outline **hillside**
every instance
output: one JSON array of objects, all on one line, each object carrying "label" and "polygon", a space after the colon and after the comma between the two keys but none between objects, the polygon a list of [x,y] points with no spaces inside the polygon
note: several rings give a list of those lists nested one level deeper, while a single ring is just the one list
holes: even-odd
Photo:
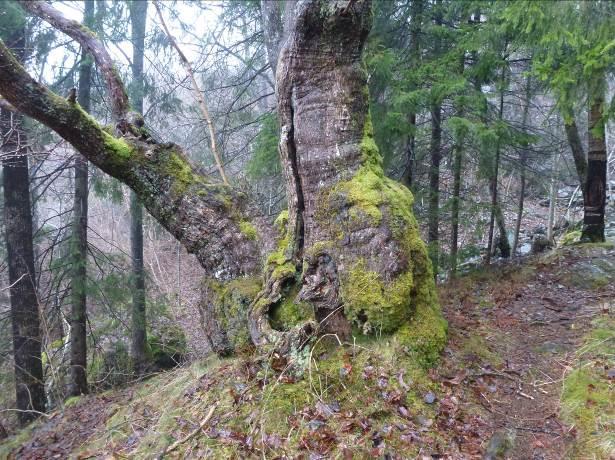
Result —
[{"label": "hillside", "polygon": [[426,369],[394,352],[396,343],[368,342],[336,346],[334,339],[322,339],[308,357],[303,355],[303,376],[294,375],[270,357],[244,356],[223,360],[212,357],[121,389],[68,401],[64,409],[51,414],[3,443],[0,458],[284,458],[527,458],[540,459],[581,458],[614,458],[615,444],[613,377],[615,370],[615,318],[612,300],[615,296],[615,248],[611,244],[572,246],[520,262],[471,273],[440,287],[440,298],[449,323],[449,343],[437,366]]}]

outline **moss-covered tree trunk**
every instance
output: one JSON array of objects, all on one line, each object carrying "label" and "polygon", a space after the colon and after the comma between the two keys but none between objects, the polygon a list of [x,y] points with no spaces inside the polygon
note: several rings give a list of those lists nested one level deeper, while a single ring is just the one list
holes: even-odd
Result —
[{"label": "moss-covered tree trunk", "polygon": [[[401,332],[410,349],[432,352],[443,342],[444,326],[437,306],[431,265],[412,213],[412,196],[408,189],[383,175],[381,156],[374,141],[368,106],[367,75],[361,59],[362,48],[371,26],[371,6],[369,1],[341,2],[302,2],[295,7],[290,35],[281,51],[277,69],[278,111],[281,129],[280,153],[287,186],[288,212],[278,223],[284,227],[277,252],[269,256],[265,276],[265,288],[254,303],[251,315],[251,337],[256,344],[273,343],[283,337],[295,339],[282,342],[291,347],[298,347],[314,331],[335,334],[343,340],[354,334],[380,335]],[[292,331],[287,335],[279,334],[284,329]],[[270,318],[278,330],[271,327]]]},{"label": "moss-covered tree trunk", "polygon": [[[142,120],[129,114],[121,100],[114,103],[120,121],[112,134],[104,130],[77,105],[60,98],[33,80],[0,43],[0,92],[13,106],[55,130],[99,167],[130,186],[149,210],[199,261],[211,277],[203,284],[205,329],[214,349],[224,353],[250,341],[259,346],[274,345],[277,351],[288,352],[302,348],[315,333],[333,333],[343,340],[352,334],[393,335],[401,346],[425,362],[433,361],[444,343],[446,325],[438,308],[431,265],[412,213],[412,196],[408,189],[384,175],[381,157],[373,137],[368,104],[367,77],[360,55],[372,22],[370,0],[337,1],[312,0],[290,4],[288,31],[277,65],[277,94],[281,132],[280,151],[287,188],[289,210],[276,221],[279,232],[277,249],[268,250],[269,227],[256,219],[242,193],[206,179],[175,145],[156,142],[143,129]],[[76,31],[50,6],[39,3],[30,9],[79,41],[96,41],[94,36]],[[108,58],[97,42],[87,47],[104,64]],[[107,74],[106,81],[113,81],[108,94],[118,96],[116,78]],[[260,252],[270,253],[263,265]]]}]

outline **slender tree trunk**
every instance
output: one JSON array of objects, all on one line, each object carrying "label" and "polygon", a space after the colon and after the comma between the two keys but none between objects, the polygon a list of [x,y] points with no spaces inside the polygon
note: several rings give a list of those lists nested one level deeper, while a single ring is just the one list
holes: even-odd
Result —
[{"label": "slender tree trunk", "polygon": [[[87,282],[87,237],[88,215],[88,160],[81,155],[75,155],[75,179],[71,256],[73,260],[71,287],[71,311],[70,324],[71,328],[70,349],[70,371],[67,395],[72,396],[88,393],[87,374],[87,337],[86,326],[87,304],[86,286]],[[90,96],[93,62],[88,54],[83,51],[79,74],[79,85],[77,99],[82,109],[88,112],[90,108]],[[94,16],[94,0],[87,0],[85,4],[84,23],[87,27],[91,27]]]},{"label": "slender tree trunk", "polygon": [[[419,65],[420,55],[420,37],[422,28],[423,0],[416,0],[412,2],[411,11],[410,39],[411,57],[411,68],[415,68]],[[410,132],[406,146],[406,166],[402,174],[401,181],[406,187],[411,188],[415,169],[416,153],[415,149],[416,143],[416,113],[413,109],[408,115],[408,120],[410,127]]]},{"label": "slender tree trunk", "polygon": [[[442,109],[440,100],[432,105],[431,110],[431,138],[430,153],[431,159],[430,163],[429,180],[430,185],[429,192],[428,227],[428,247],[430,256],[432,263],[434,277],[437,279],[439,268],[439,187],[440,177],[441,147],[442,128],[441,123]],[[436,27],[442,26],[442,15],[440,9],[441,3],[439,0],[435,5],[436,10],[434,21]],[[435,46],[435,51],[436,56],[440,54],[441,43],[437,38]]]},{"label": "slender tree trunk", "polygon": [[[11,313],[16,394],[16,403],[19,421],[24,424],[36,418],[38,414],[30,411],[45,412],[45,398],[41,352],[41,340],[39,310],[35,282],[31,205],[26,137],[22,129],[23,116],[2,110],[0,114],[0,128],[2,136],[1,152],[2,156],[4,200],[4,222],[9,274]],[[20,60],[24,60],[25,50],[25,27],[19,27],[6,38],[6,43]]]},{"label": "slender tree trunk", "polygon": [[606,85],[604,75],[600,75],[595,81],[591,82],[590,95],[590,108],[588,114],[588,133],[589,141],[587,178],[585,186],[584,215],[582,241],[600,242],[605,240],[604,225],[606,194],[606,180],[607,158],[605,139],[605,127],[603,118],[604,102],[604,96]]},{"label": "slender tree trunk", "polygon": [[[526,179],[527,147],[524,146],[520,154],[520,185],[518,207],[513,239],[512,252],[513,257],[516,254],[518,246],[521,224],[523,215],[526,184]],[[523,112],[521,129],[525,134],[529,117],[530,102],[531,96],[531,77],[528,72],[526,79],[525,92],[525,99]]]},{"label": "slender tree trunk", "polygon": [[555,216],[557,196],[557,184],[556,180],[557,168],[557,163],[559,159],[559,154],[555,159],[552,169],[550,183],[550,193],[548,218],[547,231],[547,239],[549,242],[553,241],[553,229],[555,220]]},{"label": "slender tree trunk", "polygon": [[[261,22],[263,26],[263,30],[264,40],[267,51],[267,55],[269,64],[275,77],[277,67],[277,63],[284,30],[282,9],[286,5],[282,2],[261,0],[260,4],[261,18]],[[287,9],[292,5],[286,4]]]},{"label": "slender tree trunk", "polygon": [[430,151],[431,151],[431,160],[429,178],[430,187],[429,192],[428,227],[428,243],[429,251],[435,277],[437,278],[439,257],[439,191],[441,151],[441,106],[437,105],[432,108],[431,114],[432,118],[432,127]]},{"label": "slender tree trunk", "polygon": [[[139,198],[135,193],[131,192],[130,201],[131,230],[130,234],[133,282],[131,355],[134,372],[139,375],[144,372],[147,359],[146,310],[145,293],[145,281],[143,237],[143,210]],[[139,113],[143,113],[144,85],[144,75],[143,71],[144,59],[144,42],[146,29],[147,9],[147,2],[136,1],[131,3],[130,12],[132,31],[133,53],[132,73],[133,81],[131,98],[133,105],[133,109]]]},{"label": "slender tree trunk", "polygon": [[[450,276],[452,279],[456,275],[458,259],[458,241],[461,185],[462,183],[461,177],[463,156],[463,146],[465,139],[465,128],[460,128],[455,135],[455,142],[453,148],[453,192],[451,208],[451,233]],[[465,68],[465,51],[460,55],[459,69],[460,75],[463,75]],[[463,104],[459,104],[456,111],[458,116],[463,117],[464,113]]]},{"label": "slender tree trunk", "polygon": [[499,198],[495,206],[495,216],[498,228],[499,235],[500,237],[498,241],[498,247],[500,250],[501,257],[505,258],[509,258],[511,254],[509,241],[508,239],[505,221],[505,218]]},{"label": "slender tree trunk", "polygon": [[200,109],[202,115],[207,125],[210,139],[210,147],[219,173],[224,184],[229,184],[223,165],[222,160],[217,145],[215,128],[205,99],[196,79],[194,72],[190,63],[173,36],[170,32],[167,26],[157,1],[154,1],[154,6],[157,10],[158,16],[165,32],[171,44],[178,54],[183,67],[188,75],[192,84],[194,94]]},{"label": "slender tree trunk", "polygon": [[521,153],[521,160],[520,183],[519,196],[518,207],[513,240],[513,244],[511,252],[514,256],[516,254],[518,247],[521,226],[524,209],[524,202],[526,187],[526,161],[525,154]]},{"label": "slender tree trunk", "polygon": [[[495,148],[494,168],[490,181],[491,203],[491,210],[488,240],[488,249],[487,253],[486,264],[490,264],[495,241],[494,240],[494,230],[497,219],[500,236],[499,246],[501,250],[501,256],[505,258],[510,257],[510,247],[508,242],[508,238],[505,227],[505,222],[498,196],[498,185],[501,143],[498,136]],[[499,98],[498,121],[503,121],[504,101],[505,69],[503,66],[501,77],[501,86]]]}]

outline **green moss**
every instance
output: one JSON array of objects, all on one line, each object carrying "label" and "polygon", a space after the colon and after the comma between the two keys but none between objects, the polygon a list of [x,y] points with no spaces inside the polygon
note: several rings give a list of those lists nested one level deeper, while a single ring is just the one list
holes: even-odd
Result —
[{"label": "green moss", "polygon": [[302,381],[290,384],[271,384],[265,388],[264,393],[262,408],[268,428],[272,431],[283,430],[288,427],[288,417],[299,411],[310,403],[312,398],[307,382]]},{"label": "green moss", "polygon": [[155,334],[151,333],[147,336],[148,354],[149,360],[161,369],[170,369],[182,362],[187,352],[187,344],[185,335],[182,328],[174,324],[166,324],[165,327],[159,328]]},{"label": "green moss", "polygon": [[12,436],[3,440],[0,444],[0,459],[7,459],[20,458],[13,453],[14,450],[19,448],[29,441],[34,430],[40,425],[41,421],[35,421]]},{"label": "green moss", "polygon": [[298,287],[294,284],[283,296],[281,301],[270,309],[270,317],[272,327],[278,330],[288,330],[297,325],[314,318],[314,312],[313,308],[310,304],[296,300],[298,292]]},{"label": "green moss", "polygon": [[[134,149],[125,140],[117,138],[102,130],[104,144],[107,154],[110,154],[109,163],[115,168],[129,168]],[[86,116],[85,112],[83,112]]]},{"label": "green moss", "polygon": [[568,232],[563,235],[561,240],[560,243],[561,246],[569,246],[579,242],[582,234],[581,230],[573,230],[575,231]]},{"label": "green moss", "polygon": [[257,231],[255,227],[252,223],[248,221],[243,220],[239,223],[239,227],[242,234],[246,236],[249,240],[256,240],[257,238]]},{"label": "green moss", "polygon": [[395,334],[396,339],[406,353],[416,359],[417,363],[427,367],[433,365],[438,361],[439,357],[447,342],[447,335],[448,325],[442,314],[437,301],[423,292],[424,298],[417,302],[414,314],[410,322],[406,322]]},{"label": "green moss", "polygon": [[490,348],[482,336],[477,334],[473,334],[463,340],[462,345],[461,352],[463,355],[464,359],[473,360],[478,358],[481,362],[480,364],[488,364],[493,367],[497,367],[504,363],[503,362],[502,358],[497,354],[490,350]]},{"label": "green moss", "polygon": [[[266,263],[266,269],[272,278],[279,279],[295,276],[297,270],[295,265],[292,261],[292,247],[290,246],[291,242],[285,227],[282,232],[282,238],[278,241],[276,249],[268,257]],[[276,225],[282,226],[281,221],[286,220],[287,222],[287,210],[286,213],[286,217],[284,218],[282,213],[276,220]]]},{"label": "green moss", "polygon": [[405,272],[392,282],[388,283],[383,282],[379,274],[366,269],[364,262],[360,261],[344,276],[341,285],[341,294],[344,305],[345,316],[355,324],[361,327],[365,333],[389,333],[394,331],[412,316],[413,310],[410,300],[412,291],[414,286],[412,272]]},{"label": "green moss", "polygon": [[274,223],[275,226],[282,235],[286,232],[286,228],[288,223],[289,215],[288,210],[283,210],[278,216],[275,220]]},{"label": "green moss", "polygon": [[189,186],[199,182],[200,178],[195,175],[189,163],[176,152],[172,151],[166,160],[162,162],[163,171],[165,174],[173,178],[173,187],[174,191],[177,195],[181,195],[185,193]]},{"label": "green moss", "polygon": [[60,338],[55,340],[50,344],[51,349],[52,348],[59,348],[63,346],[64,344],[64,339],[62,338]]},{"label": "green moss", "polygon": [[564,379],[561,398],[561,416],[566,422],[574,425],[577,430],[577,441],[573,452],[589,457],[599,459],[610,459],[615,447],[615,430],[613,424],[615,417],[615,394],[606,374],[605,369],[613,368],[615,364],[615,321],[611,318],[606,318],[594,322],[595,328],[586,337],[583,345],[577,352],[573,370]]},{"label": "green moss", "polygon": [[229,282],[225,282],[209,279],[204,281],[212,296],[212,301],[215,310],[214,314],[220,326],[225,332],[232,347],[236,350],[244,349],[251,346],[251,340],[249,334],[247,323],[248,314],[250,305],[262,288],[262,280],[258,277],[246,277],[236,279]]},{"label": "green moss", "polygon": [[[362,158],[361,165],[350,179],[339,183],[330,190],[323,192],[323,204],[317,212],[317,218],[330,227],[330,235],[341,240],[346,234],[368,227],[384,226],[391,230],[394,242],[398,245],[401,259],[408,265],[392,279],[383,279],[382,275],[371,268],[374,264],[372,259],[358,258],[346,263],[346,267],[340,273],[340,291],[346,317],[364,334],[389,334],[397,331],[397,342],[424,364],[435,362],[446,341],[446,323],[441,314],[436,296],[431,264],[412,211],[413,203],[412,193],[404,186],[386,177],[383,171],[381,157],[374,139],[370,116],[365,121],[360,147]],[[330,219],[332,211],[348,209],[348,218],[343,227]],[[314,252],[336,246],[336,241],[319,242],[323,246],[309,250]]]},{"label": "green moss", "polygon": [[74,406],[79,402],[82,397],[80,396],[73,396],[71,397],[70,397],[64,401],[64,408],[68,408]]}]

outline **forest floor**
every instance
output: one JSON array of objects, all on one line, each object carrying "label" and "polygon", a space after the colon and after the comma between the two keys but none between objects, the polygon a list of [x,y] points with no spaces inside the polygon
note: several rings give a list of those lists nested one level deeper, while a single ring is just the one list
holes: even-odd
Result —
[{"label": "forest floor", "polygon": [[386,344],[354,344],[340,351],[324,351],[316,365],[306,356],[309,370],[300,380],[283,371],[268,377],[249,356],[225,360],[209,359],[159,375],[131,387],[81,398],[7,440],[0,448],[0,458],[36,459],[45,458],[402,458],[615,459],[615,249],[609,245],[577,245],[468,274],[439,287],[442,306],[449,323],[449,343],[437,367],[426,372],[387,353]]}]

